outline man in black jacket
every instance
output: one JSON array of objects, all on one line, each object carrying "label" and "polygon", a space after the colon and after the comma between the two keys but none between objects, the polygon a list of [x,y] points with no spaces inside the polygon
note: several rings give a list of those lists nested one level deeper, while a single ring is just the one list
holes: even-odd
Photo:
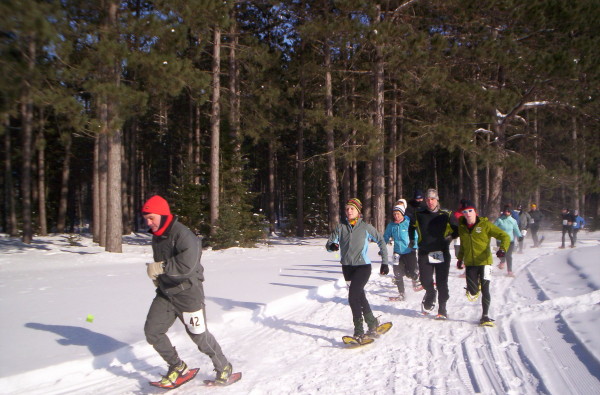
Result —
[{"label": "man in black jacket", "polygon": [[[449,250],[449,245],[452,239],[459,235],[452,211],[440,208],[437,190],[429,189],[426,194],[425,202],[427,207],[416,211],[416,219],[413,225],[417,230],[418,238],[418,260],[420,279],[422,285],[426,291],[421,307],[424,314],[429,314],[435,307],[436,295],[439,291],[438,299],[439,305],[437,318],[444,319],[448,318],[446,303],[449,297],[448,282],[448,277],[451,258]],[[434,274],[436,286],[434,286]]]},{"label": "man in black jacket", "polygon": [[538,232],[541,226],[542,221],[544,217],[542,213],[539,209],[536,204],[531,204],[529,214],[531,218],[530,227],[531,232],[534,245],[532,247],[539,247],[542,242],[543,242],[544,238],[543,236],[538,239]]},{"label": "man in black jacket", "polygon": [[166,334],[176,319],[181,320],[185,326],[187,333],[197,346],[199,350],[210,357],[217,373],[216,381],[222,383],[227,381],[232,372],[232,365],[228,362],[215,338],[207,329],[205,312],[203,284],[203,268],[200,262],[201,256],[201,241],[191,230],[179,222],[177,218],[171,214],[167,201],[156,194],[143,205],[142,214],[153,235],[152,244],[154,262],[147,265],[147,273],[157,288],[155,296],[148,313],[144,329],[147,340],[167,363],[170,368],[159,384],[167,386],[175,384],[178,378],[188,372],[188,366],[181,360]]}]

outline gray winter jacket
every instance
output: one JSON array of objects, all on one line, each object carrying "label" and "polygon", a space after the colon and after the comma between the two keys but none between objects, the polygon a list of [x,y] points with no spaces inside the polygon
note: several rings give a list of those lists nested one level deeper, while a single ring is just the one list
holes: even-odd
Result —
[{"label": "gray winter jacket", "polygon": [[201,256],[201,241],[191,230],[174,218],[173,221],[161,236],[154,235],[152,239],[154,262],[165,262],[165,273],[158,276],[158,286],[157,293],[167,298],[182,312],[193,312],[202,308],[204,304],[204,294],[202,282],[204,281],[203,268],[200,262]]},{"label": "gray winter jacket", "polygon": [[528,229],[531,223],[532,222],[531,217],[528,212],[524,211],[521,211],[519,215],[518,225],[520,230],[523,230]]},{"label": "gray winter jacket", "polygon": [[382,235],[371,225],[359,218],[356,224],[352,226],[347,222],[338,225],[329,238],[326,244],[327,251],[332,251],[330,248],[333,243],[338,244],[341,252],[341,261],[342,265],[352,265],[354,266],[372,264],[367,254],[370,241],[375,241],[378,245],[381,251],[383,264],[388,264],[388,253],[386,245]]}]

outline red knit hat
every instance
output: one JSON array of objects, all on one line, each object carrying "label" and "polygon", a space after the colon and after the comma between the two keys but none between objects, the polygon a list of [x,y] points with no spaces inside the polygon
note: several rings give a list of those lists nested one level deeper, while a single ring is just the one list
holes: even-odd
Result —
[{"label": "red knit hat", "polygon": [[159,195],[155,195],[146,201],[142,207],[141,214],[153,214],[169,216],[172,215],[167,201]]}]

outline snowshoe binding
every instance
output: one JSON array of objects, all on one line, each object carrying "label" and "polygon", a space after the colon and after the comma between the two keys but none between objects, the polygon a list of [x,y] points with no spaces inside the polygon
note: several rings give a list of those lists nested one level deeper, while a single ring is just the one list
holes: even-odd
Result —
[{"label": "snowshoe binding", "polygon": [[495,327],[495,325],[494,320],[486,316],[483,316],[480,321],[479,325],[481,326],[488,327]]},{"label": "snowshoe binding", "polygon": [[362,334],[361,335],[349,336],[343,336],[342,339],[343,343],[347,345],[355,347],[362,346],[373,343],[374,339],[366,335]]},{"label": "snowshoe binding", "polygon": [[161,388],[169,389],[173,389],[178,387],[189,381],[195,377],[199,369],[197,368],[192,369],[188,369],[187,365],[182,360],[179,364],[173,365],[169,367],[169,370],[165,376],[164,375],[160,381],[150,382],[150,385]]},{"label": "snowshoe binding", "polygon": [[243,374],[240,372],[233,373],[232,365],[229,362],[222,370],[217,372],[215,380],[204,380],[204,384],[208,386],[226,386],[234,383],[240,380]]}]

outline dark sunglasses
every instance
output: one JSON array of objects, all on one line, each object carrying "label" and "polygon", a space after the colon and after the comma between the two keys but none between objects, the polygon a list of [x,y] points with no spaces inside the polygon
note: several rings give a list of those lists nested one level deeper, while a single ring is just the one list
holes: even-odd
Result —
[{"label": "dark sunglasses", "polygon": [[465,209],[467,210],[463,210],[462,213],[465,214],[475,211],[474,209]]}]

